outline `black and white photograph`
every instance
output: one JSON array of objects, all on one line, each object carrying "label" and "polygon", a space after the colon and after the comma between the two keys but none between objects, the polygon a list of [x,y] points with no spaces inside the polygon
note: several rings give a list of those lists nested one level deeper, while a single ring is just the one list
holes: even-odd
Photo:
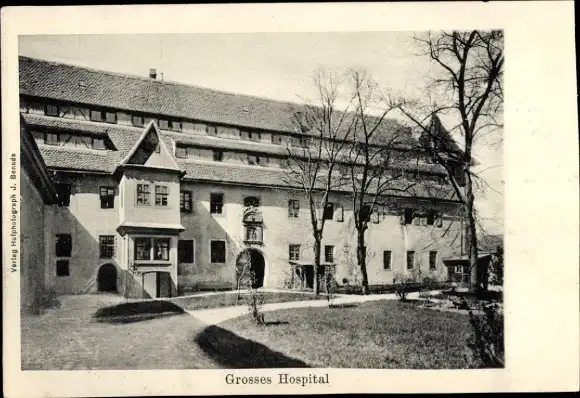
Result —
[{"label": "black and white photograph", "polygon": [[502,367],[504,350],[502,308],[502,164],[504,43],[502,31],[424,31],[420,32],[160,35],[34,36],[20,38],[19,74],[22,152],[22,306],[35,316],[22,318],[22,369],[118,369],[335,367],[424,369]]},{"label": "black and white photograph", "polygon": [[[9,184],[18,185],[19,195],[8,192],[5,202],[11,203],[11,218],[3,233],[13,248],[7,266],[19,275],[20,371],[224,370],[223,388],[252,384],[330,387],[334,380],[326,369],[407,370],[506,370],[510,343],[505,336],[505,317],[512,307],[504,302],[504,276],[517,261],[504,261],[506,221],[506,101],[510,55],[507,30],[499,26],[447,28],[274,32],[30,34],[17,36],[17,50],[19,165],[12,153]],[[277,370],[266,374],[240,372],[254,369]]]}]

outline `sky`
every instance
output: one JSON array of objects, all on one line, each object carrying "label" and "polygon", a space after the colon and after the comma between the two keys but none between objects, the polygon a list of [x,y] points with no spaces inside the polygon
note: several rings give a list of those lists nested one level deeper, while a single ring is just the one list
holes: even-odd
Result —
[{"label": "sky", "polygon": [[[329,33],[292,33],[160,34],[27,36],[21,36],[19,42],[19,54],[42,59],[67,63],[98,69],[147,77],[150,68],[155,68],[163,80],[196,85],[226,91],[295,102],[312,99],[315,95],[313,80],[314,70],[323,69],[340,73],[352,68],[366,71],[379,85],[381,90],[404,96],[415,96],[424,92],[423,87],[435,68],[428,59],[418,56],[411,32],[333,32]],[[474,148],[474,154],[480,164],[474,169],[485,182],[485,189],[476,196],[476,203],[485,233],[503,233],[504,203],[502,132],[496,132],[487,136]]]}]

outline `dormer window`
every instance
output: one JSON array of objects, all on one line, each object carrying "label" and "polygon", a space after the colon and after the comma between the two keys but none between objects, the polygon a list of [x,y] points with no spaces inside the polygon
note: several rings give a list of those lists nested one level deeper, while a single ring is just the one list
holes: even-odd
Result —
[{"label": "dormer window", "polygon": [[159,122],[159,128],[163,130],[169,130],[169,121],[167,120],[160,119]]},{"label": "dormer window", "polygon": [[143,116],[139,116],[133,115],[132,118],[132,124],[135,126],[139,127],[143,127],[144,125],[144,120]]},{"label": "dormer window", "polygon": [[59,108],[57,105],[53,105],[47,104],[45,107],[44,112],[45,110],[45,115],[50,116],[59,116]]},{"label": "dormer window", "polygon": [[102,119],[102,113],[99,111],[91,110],[90,113],[90,120],[93,121],[101,121]]},{"label": "dormer window", "polygon": [[170,125],[172,131],[182,131],[182,123],[179,121],[175,121],[175,120],[170,122],[171,127]]}]

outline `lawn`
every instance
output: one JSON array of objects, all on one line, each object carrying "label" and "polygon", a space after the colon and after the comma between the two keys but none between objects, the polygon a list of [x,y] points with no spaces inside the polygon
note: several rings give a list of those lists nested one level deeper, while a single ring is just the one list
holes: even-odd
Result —
[{"label": "lawn", "polygon": [[[466,339],[471,331],[467,315],[432,311],[418,308],[416,304],[393,301],[376,301],[338,308],[307,308],[266,312],[265,316],[270,325],[258,326],[247,316],[227,321],[216,326],[211,326],[197,337],[198,344],[208,353],[233,367],[279,367],[283,366],[304,367],[361,368],[442,369],[472,368],[466,358]],[[239,346],[238,340],[249,340],[272,349],[268,358],[251,351],[252,347]]]},{"label": "lawn", "polygon": [[[247,306],[245,298],[248,293],[242,293],[239,301],[237,292],[223,293],[217,293],[209,295],[203,295],[184,297],[178,297],[170,301],[183,309],[192,310],[238,306]],[[310,292],[295,292],[289,291],[287,292],[262,292],[265,303],[277,303],[295,301],[326,299],[325,296],[314,297]]]}]

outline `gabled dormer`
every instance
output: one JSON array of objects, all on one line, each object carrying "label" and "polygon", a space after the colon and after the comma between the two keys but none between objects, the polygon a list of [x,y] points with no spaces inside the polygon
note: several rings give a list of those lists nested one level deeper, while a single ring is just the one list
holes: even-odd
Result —
[{"label": "gabled dormer", "polygon": [[180,229],[180,180],[184,173],[174,158],[172,153],[164,142],[157,126],[154,122],[150,122],[139,137],[131,149],[119,164],[115,172],[120,181],[119,185],[121,201],[120,211],[121,227],[142,227],[154,225],[158,228]]},{"label": "gabled dormer", "polygon": [[133,147],[121,162],[119,167],[130,166],[138,166],[178,171],[182,172],[171,151],[164,142],[161,135],[158,127],[152,120],[145,129]]}]

